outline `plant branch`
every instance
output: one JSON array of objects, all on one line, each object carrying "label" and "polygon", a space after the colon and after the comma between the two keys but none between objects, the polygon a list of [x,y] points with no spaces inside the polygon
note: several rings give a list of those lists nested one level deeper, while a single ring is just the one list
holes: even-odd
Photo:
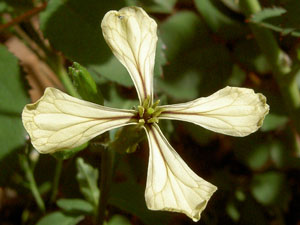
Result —
[{"label": "plant branch", "polygon": [[46,8],[47,4],[47,1],[40,6],[34,8],[13,19],[7,23],[5,24],[0,25],[0,31],[1,31],[19,23],[25,20],[26,20],[42,11]]},{"label": "plant branch", "polygon": [[[291,118],[294,122],[295,127],[298,132],[300,132],[300,120],[299,116],[300,104],[300,96],[299,89],[296,82],[295,76],[293,76],[294,71],[292,70],[291,61],[289,57],[285,52],[281,50],[272,32],[271,31],[256,24],[250,24],[250,27],[255,37],[257,42],[272,68],[273,74],[275,78],[280,89],[280,91]],[[259,12],[261,8],[258,0],[240,0],[240,4],[241,8],[246,16],[250,18],[252,14]]]},{"label": "plant branch", "polygon": [[29,183],[29,187],[39,208],[44,214],[45,211],[45,205],[43,199],[42,199],[40,194],[35,180],[34,177],[32,169],[31,169],[26,155],[20,155],[19,157],[21,166],[23,169],[25,173],[25,175]]}]

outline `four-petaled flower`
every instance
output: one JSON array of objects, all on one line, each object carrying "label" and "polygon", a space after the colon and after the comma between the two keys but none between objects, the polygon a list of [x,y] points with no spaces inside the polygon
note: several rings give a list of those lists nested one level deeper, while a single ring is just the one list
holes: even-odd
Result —
[{"label": "four-petaled flower", "polygon": [[142,8],[134,7],[127,7],[117,11],[110,11],[105,15],[101,25],[105,40],[117,58],[127,69],[133,81],[137,91],[140,103],[136,110],[123,110],[106,107],[72,97],[54,88],[47,88],[42,98],[33,104],[26,105],[22,114],[24,126],[29,134],[33,145],[40,153],[51,153],[76,147],[109,130],[127,125],[139,125],[143,127],[147,135],[149,146],[149,160],[145,196],[147,207],[153,210],[166,210],[184,213],[195,221],[199,221],[201,212],[205,209],[208,201],[217,188],[195,174],[180,157],[168,142],[162,133],[158,125],[159,119],[170,119],[187,121],[219,133],[235,136],[245,136],[256,131],[262,124],[264,118],[270,109],[266,102],[266,98],[261,94],[255,94],[253,90],[245,88],[226,87],[208,97],[181,104],[158,106],[158,102],[153,102],[153,73],[157,36],[157,23],[147,15]]}]

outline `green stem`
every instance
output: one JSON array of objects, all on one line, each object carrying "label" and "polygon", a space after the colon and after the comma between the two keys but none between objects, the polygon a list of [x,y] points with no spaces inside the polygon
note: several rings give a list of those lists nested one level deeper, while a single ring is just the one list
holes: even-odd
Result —
[{"label": "green stem", "polygon": [[52,203],[56,200],[56,197],[58,192],[58,188],[61,172],[62,171],[63,159],[57,159],[56,164],[55,172],[52,186],[52,192],[50,200],[51,204]]},{"label": "green stem", "polygon": [[[298,87],[296,81],[295,76],[292,75],[291,63],[289,58],[287,54],[281,50],[276,40],[271,31],[256,24],[250,24],[250,27],[255,37],[257,42],[272,68],[273,74],[275,78],[280,89],[280,91],[292,120],[293,120],[297,131],[300,132],[300,120],[299,116],[300,104],[300,95]],[[259,12],[261,8],[258,0],[240,0],[240,5],[246,16],[250,18],[252,14]]]},{"label": "green stem", "polygon": [[115,153],[111,148],[107,148],[102,150],[101,163],[101,172],[100,189],[101,193],[100,195],[98,211],[97,220],[96,224],[98,225],[102,225],[104,221],[105,217],[105,210],[106,208],[109,195],[110,188],[114,171],[114,167]]},{"label": "green stem", "polygon": [[29,183],[30,187],[30,189],[39,208],[44,214],[45,211],[45,205],[42,198],[40,194],[36,183],[34,177],[33,172],[30,167],[27,157],[28,156],[22,155],[19,156],[21,165],[25,173],[25,175]]}]

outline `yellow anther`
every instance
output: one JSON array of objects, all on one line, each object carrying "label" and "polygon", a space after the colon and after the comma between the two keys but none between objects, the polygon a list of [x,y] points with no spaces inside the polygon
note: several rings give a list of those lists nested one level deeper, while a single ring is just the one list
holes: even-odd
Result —
[{"label": "yellow anther", "polygon": [[138,125],[144,125],[145,124],[145,120],[143,119],[139,119],[138,123],[140,124]]}]

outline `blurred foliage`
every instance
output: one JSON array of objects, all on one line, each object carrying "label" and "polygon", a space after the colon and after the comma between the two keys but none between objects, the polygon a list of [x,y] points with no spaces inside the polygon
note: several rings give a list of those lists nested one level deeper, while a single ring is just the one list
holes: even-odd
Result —
[{"label": "blurred foliage", "polygon": [[1,122],[0,132],[5,135],[1,135],[0,140],[1,151],[0,152],[0,159],[2,159],[6,156],[11,152],[15,150],[20,146],[24,145],[26,133],[22,125],[20,115],[25,104],[29,102],[29,99],[23,86],[24,82],[23,76],[21,74],[21,70],[18,64],[17,58],[12,55],[4,46],[0,45],[0,75],[1,73],[0,82],[0,97],[1,101],[0,110],[0,124]]},{"label": "blurred foliage", "polygon": [[[236,0],[121,0],[109,1],[87,0],[28,0],[24,1],[10,0],[0,0],[0,101],[0,224],[44,225],[61,224],[92,224],[101,191],[98,187],[101,164],[101,149],[107,148],[109,138],[117,138],[112,146],[118,153],[115,160],[114,175],[105,216],[107,225],[131,225],[195,224],[191,220],[180,214],[147,210],[144,197],[148,158],[147,143],[138,132],[134,134],[133,141],[122,141],[122,134],[128,130],[113,130],[76,149],[54,154],[57,160],[48,155],[39,155],[29,143],[20,118],[24,104],[30,103],[29,90],[38,90],[35,96],[31,93],[32,98],[39,97],[46,85],[41,82],[32,89],[25,78],[46,77],[41,68],[37,74],[12,49],[11,40],[17,39],[24,44],[59,77],[62,71],[66,74],[70,66],[70,81],[82,99],[112,107],[129,108],[138,104],[137,95],[128,73],[112,54],[102,35],[100,25],[104,14],[110,10],[117,10],[127,5],[141,6],[157,21],[159,40],[157,45],[154,78],[155,98],[166,104],[177,103],[209,95],[227,85],[251,88],[266,95],[271,110],[259,132],[243,138],[234,138],[214,133],[189,123],[162,121],[162,129],[175,149],[197,174],[217,186],[218,190],[209,202],[198,224],[249,224],[264,225],[268,224],[295,225],[300,223],[300,134],[290,116],[290,110],[272,73],[272,68],[256,41],[250,27],[255,25],[272,31],[280,47],[287,53],[292,64],[292,76],[300,88],[300,40],[300,0],[260,0],[263,10],[247,18]],[[40,213],[30,190],[30,186],[19,163],[18,154],[26,156],[42,197],[46,205],[46,215]],[[58,186],[58,193],[53,203],[51,196],[54,185],[58,161],[64,159]],[[52,86],[59,86],[54,82]]]},{"label": "blurred foliage", "polygon": [[279,32],[283,35],[291,34],[293,36],[300,37],[300,28],[299,24],[300,20],[299,20],[298,16],[300,12],[299,5],[299,3],[291,1],[285,6],[285,10],[284,8],[275,7],[271,8],[266,8],[263,10],[257,13],[251,18],[251,22],[259,24],[259,25],[273,30]]}]

